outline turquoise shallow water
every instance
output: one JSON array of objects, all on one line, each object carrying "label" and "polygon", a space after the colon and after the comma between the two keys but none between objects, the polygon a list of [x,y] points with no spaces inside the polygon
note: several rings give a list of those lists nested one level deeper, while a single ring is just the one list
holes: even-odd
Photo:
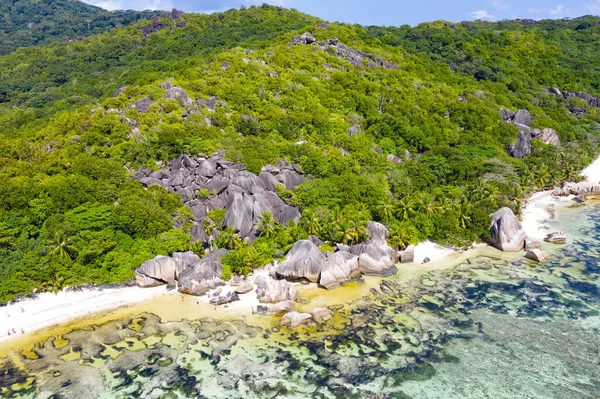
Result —
[{"label": "turquoise shallow water", "polygon": [[389,278],[370,295],[334,309],[336,317],[323,324],[291,331],[277,328],[275,318],[265,318],[262,322],[224,321],[209,319],[162,322],[158,316],[148,313],[70,332],[37,345],[31,352],[17,352],[1,361],[0,390],[2,397],[111,398],[115,397],[252,398],[599,398],[600,391],[600,206],[591,204],[583,208],[566,210],[552,227],[568,232],[569,245],[552,247],[555,256],[540,266],[517,256],[476,256],[445,270],[432,271],[410,281]]}]

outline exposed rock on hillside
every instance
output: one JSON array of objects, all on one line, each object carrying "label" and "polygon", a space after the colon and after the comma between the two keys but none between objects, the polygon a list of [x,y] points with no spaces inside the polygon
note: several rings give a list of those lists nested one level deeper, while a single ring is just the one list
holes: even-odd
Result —
[{"label": "exposed rock on hillside", "polygon": [[337,57],[350,62],[354,67],[367,66],[372,68],[378,66],[388,69],[394,69],[397,67],[392,63],[390,63],[378,55],[375,55],[357,50],[347,46],[335,39],[330,39],[325,42],[321,42],[317,43],[315,38],[308,33],[305,33],[300,36],[296,36],[287,44],[292,45],[314,45],[319,47],[324,51],[328,50]]},{"label": "exposed rock on hillside", "polygon": [[129,105],[126,110],[127,112],[132,109],[136,109],[139,112],[146,112],[149,110],[152,103],[151,99],[149,97],[145,97]]},{"label": "exposed rock on hillside", "polygon": [[358,256],[359,271],[365,275],[382,275],[387,276],[395,273],[397,270],[394,264],[397,260],[395,255],[395,251],[386,244],[382,239],[381,241],[376,241],[366,244],[353,245],[350,249],[351,253]]},{"label": "exposed rock on hillside", "polygon": [[296,242],[288,253],[285,260],[278,267],[276,273],[277,277],[295,281],[305,279],[311,282],[318,282],[324,265],[326,261],[326,258],[322,251],[313,243],[309,240],[301,240]]},{"label": "exposed rock on hillside", "polygon": [[510,151],[510,154],[512,157],[520,159],[531,154],[532,153],[531,142],[531,137],[529,133],[524,132],[520,132],[517,141]]},{"label": "exposed rock on hillside", "polygon": [[194,295],[202,295],[219,286],[225,285],[225,282],[221,279],[222,267],[220,259],[230,251],[224,249],[220,249],[210,253],[197,264],[182,271],[178,279],[178,291],[184,293]]},{"label": "exposed rock on hillside", "polygon": [[[600,107],[600,98],[588,93],[584,92],[569,92],[563,93],[557,88],[549,88],[544,90],[545,92],[556,95],[556,96],[561,97],[565,99],[570,99],[577,98],[582,100],[590,107],[596,108]],[[585,113],[585,109],[578,111],[583,111],[579,113]],[[570,111],[573,112],[573,110]]]},{"label": "exposed rock on hillside", "polygon": [[490,243],[497,248],[505,252],[517,252],[523,250],[527,236],[520,222],[510,208],[504,207],[491,215],[491,223],[490,232],[491,234]]},{"label": "exposed rock on hillside", "polygon": [[[226,161],[218,155],[208,157],[203,155],[189,156],[183,154],[170,162],[170,169],[153,172],[141,169],[135,176],[144,186],[159,185],[180,195],[186,206],[190,208],[194,216],[195,224],[191,232],[195,241],[209,242],[217,237],[208,237],[203,231],[202,226],[207,215],[213,209],[226,208],[223,227],[232,227],[239,231],[240,237],[251,239],[255,237],[255,224],[264,212],[270,212],[282,225],[286,225],[292,220],[298,222],[300,213],[298,209],[284,203],[275,192],[277,185],[283,184],[289,189],[293,189],[307,180],[296,166],[282,162],[279,167],[268,165],[258,177],[245,169],[245,166]],[[203,196],[198,196],[199,189],[203,192]]]},{"label": "exposed rock on hillside", "polygon": [[183,89],[179,87],[170,87],[167,91],[163,96],[163,98],[168,99],[172,99],[178,101],[181,105],[186,107],[191,106],[194,102],[190,96]]},{"label": "exposed rock on hillside", "polygon": [[560,140],[555,130],[550,128],[544,128],[539,134],[535,134],[533,138],[541,141],[549,145],[559,146],[560,144]]},{"label": "exposed rock on hillside", "polygon": [[367,227],[367,233],[370,239],[376,238],[387,239],[389,236],[389,231],[386,226],[378,222],[370,221],[369,220]]}]

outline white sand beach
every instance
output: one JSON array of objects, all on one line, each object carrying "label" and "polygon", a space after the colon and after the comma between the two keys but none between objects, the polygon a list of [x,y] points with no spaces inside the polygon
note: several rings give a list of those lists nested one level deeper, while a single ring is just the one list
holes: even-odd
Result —
[{"label": "white sand beach", "polygon": [[[65,324],[72,321],[151,301],[158,307],[163,306],[177,315],[190,314],[204,314],[213,311],[220,316],[229,316],[250,315],[259,303],[255,291],[240,295],[240,301],[220,306],[216,310],[209,302],[210,296],[195,297],[184,296],[174,291],[168,291],[165,286],[150,288],[133,287],[110,289],[86,289],[79,291],[64,291],[57,293],[42,293],[35,298],[27,299],[0,308],[0,342],[18,338],[49,327]],[[572,197],[553,197],[551,190],[532,194],[524,207],[522,225],[529,237],[541,240],[549,233],[546,225],[556,219],[555,212],[557,205],[571,200]],[[414,265],[421,265],[426,257],[430,259],[429,267],[449,263],[459,258],[463,258],[471,252],[461,252],[440,246],[430,241],[425,241],[415,247]],[[589,181],[600,181],[600,157],[581,173]],[[248,280],[252,281],[260,275],[268,275],[268,268],[255,270]],[[227,285],[221,288],[221,296],[237,288]],[[183,305],[178,309],[173,309],[173,304],[179,301],[179,296]],[[406,264],[399,266],[401,270],[412,265]],[[482,244],[475,247],[481,248],[487,245]]]}]

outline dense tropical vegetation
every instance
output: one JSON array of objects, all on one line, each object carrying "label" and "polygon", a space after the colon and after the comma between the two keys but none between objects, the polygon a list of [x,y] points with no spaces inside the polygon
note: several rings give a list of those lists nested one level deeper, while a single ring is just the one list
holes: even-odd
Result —
[{"label": "dense tropical vegetation", "polygon": [[105,32],[113,28],[127,25],[161,15],[161,12],[144,11],[140,12],[130,10],[110,12],[98,7],[74,0],[0,0],[0,54],[7,54],[19,48],[47,44],[54,42],[80,40],[89,36]]},{"label": "dense tropical vegetation", "polygon": [[[564,178],[577,178],[577,172],[597,154],[600,120],[597,109],[586,107],[585,116],[575,116],[568,110],[572,102],[583,105],[578,99],[565,100],[541,90],[548,87],[599,94],[600,28],[596,17],[525,24],[519,21],[492,23],[474,22],[455,24],[439,21],[414,27],[384,28],[330,24],[293,10],[264,6],[207,15],[172,15],[74,42],[20,49],[0,59],[0,302],[37,289],[54,289],[81,283],[117,283],[129,280],[138,264],[156,255],[181,250],[204,251],[188,234],[192,214],[177,195],[155,186],[148,189],[130,178],[141,167],[156,170],[181,153],[220,153],[257,174],[264,165],[284,159],[297,164],[312,179],[292,191],[278,188],[279,197],[303,210],[301,222],[279,227],[272,215],[264,214],[256,227],[261,236],[250,246],[231,229],[221,229],[224,211],[216,209],[202,228],[207,235],[223,230],[208,246],[232,249],[223,261],[225,278],[232,273],[245,273],[284,254],[295,241],[313,234],[325,242],[322,249],[329,251],[333,242],[352,244],[365,239],[367,220],[381,221],[391,229],[390,244],[401,248],[427,238],[449,245],[462,246],[488,239],[489,215],[503,205],[518,211],[525,193],[559,184]],[[511,158],[507,153],[520,129],[501,120],[501,108],[527,108],[534,117],[534,127],[556,129],[562,142],[559,148],[535,141],[533,155],[522,159]],[[307,30],[321,42],[335,38],[349,47],[384,58],[389,68],[354,65],[332,53],[309,45],[288,46],[289,40]],[[197,100],[217,96],[222,103],[213,111],[187,108],[174,100],[161,98],[166,91],[157,85],[168,80]],[[154,101],[146,113],[126,107],[145,96]],[[388,153],[402,161],[388,162]]]}]

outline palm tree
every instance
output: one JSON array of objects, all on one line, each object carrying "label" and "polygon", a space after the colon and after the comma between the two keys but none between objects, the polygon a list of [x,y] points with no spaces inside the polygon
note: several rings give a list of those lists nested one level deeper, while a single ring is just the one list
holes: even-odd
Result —
[{"label": "palm tree", "polygon": [[350,221],[349,223],[350,233],[351,237],[352,235],[352,243],[358,243],[365,237],[367,233],[367,229],[366,224],[364,221]]},{"label": "palm tree", "polygon": [[435,198],[432,194],[426,193],[421,196],[418,204],[419,210],[425,214],[427,218],[431,218],[440,208],[436,205]]},{"label": "palm tree", "polygon": [[449,212],[455,209],[456,205],[455,201],[448,197],[445,197],[441,199],[441,201],[439,207],[442,212]]},{"label": "palm tree", "polygon": [[227,227],[219,236],[218,240],[218,246],[224,248],[232,250],[240,248],[242,245],[242,241],[237,232],[231,227]]},{"label": "palm tree", "polygon": [[277,232],[277,220],[273,217],[271,212],[264,212],[260,217],[256,224],[257,230],[259,232],[259,236],[269,238]]},{"label": "palm tree", "polygon": [[301,220],[303,226],[309,235],[318,235],[322,227],[319,219],[317,215],[314,211],[309,209],[309,210],[304,211]]},{"label": "palm tree", "polygon": [[71,260],[76,252],[76,250],[72,242],[71,238],[65,236],[65,234],[60,232],[55,232],[54,237],[46,241],[46,247],[49,251],[47,255],[52,256],[56,254],[62,259],[67,259]]},{"label": "palm tree", "polygon": [[471,216],[473,208],[473,204],[464,199],[459,205],[457,209],[458,211],[458,217],[460,226],[464,229],[467,229],[471,221]]},{"label": "palm tree", "polygon": [[353,234],[352,227],[347,220],[342,220],[336,224],[336,233],[335,235],[337,240],[341,242],[342,244],[346,244],[353,239]]},{"label": "palm tree", "polygon": [[206,218],[203,223],[202,229],[204,233],[208,236],[208,241],[211,248],[211,249],[215,249],[213,248],[214,242],[214,235],[218,229],[218,228],[215,222],[210,218]]},{"label": "palm tree", "polygon": [[393,217],[394,213],[394,207],[392,203],[390,202],[383,202],[379,204],[378,204],[376,208],[377,212],[379,216],[382,220],[389,220]]},{"label": "palm tree", "polygon": [[540,188],[544,188],[547,186],[550,181],[550,175],[547,164],[543,164],[536,170],[535,175],[536,181],[538,185]]},{"label": "palm tree", "polygon": [[412,233],[406,223],[398,222],[394,222],[390,227],[388,243],[393,247],[398,248],[404,248],[408,247],[411,243],[412,237]]},{"label": "palm tree", "polygon": [[397,202],[396,207],[396,212],[399,220],[404,221],[402,220],[407,220],[414,215],[415,211],[415,205],[414,201],[406,197]]}]

